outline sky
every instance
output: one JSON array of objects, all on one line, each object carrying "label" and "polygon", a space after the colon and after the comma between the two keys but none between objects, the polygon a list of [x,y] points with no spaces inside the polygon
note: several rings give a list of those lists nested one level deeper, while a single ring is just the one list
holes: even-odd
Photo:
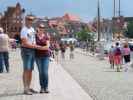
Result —
[{"label": "sky", "polygon": [[[78,16],[84,21],[90,21],[94,19],[97,15],[97,0],[0,0],[0,12],[2,12],[2,13],[6,10],[8,6],[15,6],[15,5],[18,1],[22,6],[22,7],[26,9],[26,13],[30,13],[31,11],[34,15],[41,16],[46,16],[51,18],[52,17],[62,16],[66,13],[69,13]],[[113,15],[113,0],[100,0],[101,16],[103,18],[111,18]],[[133,16],[133,0],[121,0],[121,15],[128,16]],[[118,1],[120,0],[116,0],[117,4],[117,8],[118,8]],[[116,14],[118,14],[118,10],[116,12]]]}]

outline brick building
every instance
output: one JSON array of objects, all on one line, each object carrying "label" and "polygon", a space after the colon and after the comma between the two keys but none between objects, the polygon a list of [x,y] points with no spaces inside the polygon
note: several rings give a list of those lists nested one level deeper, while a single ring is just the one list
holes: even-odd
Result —
[{"label": "brick building", "polygon": [[36,20],[34,22],[34,27],[36,27],[39,23],[43,23],[45,26],[45,31],[49,33],[51,36],[52,37],[58,40],[60,40],[60,38],[75,37],[75,33],[80,31],[84,28],[89,26],[85,23],[83,22],[81,22],[80,18],[74,15],[73,15],[66,13],[64,16],[60,17],[56,17],[50,18],[46,17],[42,18],[36,18]]},{"label": "brick building", "polygon": [[62,17],[55,17],[57,18],[53,18],[49,19],[49,25],[51,29],[52,31],[53,29],[54,34],[57,34],[59,36],[63,36],[67,35],[67,33],[64,25],[65,25],[66,22],[64,21]]},{"label": "brick building", "polygon": [[11,7],[11,6],[7,8],[7,11],[5,11],[3,16],[2,17],[0,23],[1,21],[1,25],[4,29],[5,33],[6,33],[11,37],[15,37],[13,36],[19,35],[23,22],[23,19],[24,9],[22,9],[20,4],[18,3],[17,2],[16,6]]},{"label": "brick building", "polygon": [[0,15],[0,27],[2,27],[1,24],[1,20],[3,16],[1,12]]},{"label": "brick building", "polygon": [[81,21],[79,17],[71,14],[66,13],[65,15],[61,17],[57,17],[55,18],[49,19],[49,25],[51,28],[51,29],[55,30],[56,33],[57,31],[60,36],[61,34],[61,37],[74,37],[74,34],[77,32],[81,31],[83,27],[88,27],[88,25],[86,23],[82,22]]}]

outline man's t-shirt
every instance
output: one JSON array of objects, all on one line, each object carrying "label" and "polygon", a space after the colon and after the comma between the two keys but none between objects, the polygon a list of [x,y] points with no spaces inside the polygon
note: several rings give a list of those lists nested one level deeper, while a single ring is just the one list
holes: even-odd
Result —
[{"label": "man's t-shirt", "polygon": [[9,51],[9,38],[7,34],[2,33],[1,35],[0,33],[0,52],[5,52]]},{"label": "man's t-shirt", "polygon": [[35,32],[34,28],[31,27],[29,28],[25,26],[24,26],[21,31],[20,36],[22,38],[26,38],[29,44],[35,44],[36,43],[35,36]]}]

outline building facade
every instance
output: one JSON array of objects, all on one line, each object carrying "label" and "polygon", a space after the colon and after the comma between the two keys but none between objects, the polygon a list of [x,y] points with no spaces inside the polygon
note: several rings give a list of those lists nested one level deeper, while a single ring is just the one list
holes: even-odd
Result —
[{"label": "building facade", "polygon": [[123,28],[125,21],[123,16],[119,16],[121,17],[113,17],[112,20],[113,27],[112,25],[113,36],[114,38],[119,39],[124,37],[123,30]]},{"label": "building facade", "polygon": [[25,11],[26,10],[22,9],[20,4],[18,3],[17,2],[16,6],[10,7],[7,8],[7,11],[4,12],[4,14],[1,19],[1,25],[4,29],[5,33],[6,33],[11,37],[16,37],[14,36],[19,35],[21,29],[23,24],[23,15]]},{"label": "building facade", "polygon": [[101,33],[101,38],[107,41],[111,41],[113,38],[112,24],[112,20],[108,19],[103,19],[101,23],[101,31],[102,35]]},{"label": "building facade", "polygon": [[63,15],[65,16],[60,17],[56,17],[50,18],[46,17],[42,18],[36,18],[34,22],[34,27],[36,27],[39,23],[43,23],[45,27],[45,31],[50,34],[50,36],[53,38],[51,39],[60,40],[62,38],[66,38],[75,37],[75,33],[79,32],[80,31],[84,28],[87,27],[88,29],[88,25],[86,23],[82,22],[81,21],[77,16],[73,15],[66,13],[68,14]]}]

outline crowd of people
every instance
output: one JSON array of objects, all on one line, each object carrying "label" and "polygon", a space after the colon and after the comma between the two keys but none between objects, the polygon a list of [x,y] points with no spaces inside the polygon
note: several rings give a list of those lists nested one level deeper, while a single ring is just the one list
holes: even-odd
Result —
[{"label": "crowd of people", "polygon": [[[45,30],[45,27],[43,23],[39,24],[36,28],[32,27],[33,21],[34,21],[34,17],[30,15],[27,15],[25,19],[25,24],[22,28],[20,34],[21,46],[20,44],[21,52],[21,56],[23,64],[23,74],[22,78],[23,80],[24,94],[28,95],[32,95],[33,93],[37,93],[37,91],[36,91],[30,87],[32,78],[32,72],[34,68],[34,62],[36,62],[38,69],[39,75],[40,93],[49,93],[48,87],[49,81],[49,76],[48,71],[49,69],[50,57],[52,57],[57,61],[55,62],[59,62],[59,50],[61,53],[61,58],[64,59],[65,59],[65,54],[67,47],[69,47],[70,53],[69,52],[69,57],[70,59],[74,59],[74,50],[75,46],[72,42],[68,45],[65,44],[58,41],[51,42],[50,39],[50,37]],[[118,42],[114,45],[116,46],[111,46],[111,47],[108,54],[111,67],[113,70],[116,67],[117,72],[120,72],[122,68],[125,71],[127,71],[131,63],[131,59],[130,54],[131,51],[128,45],[128,43],[124,43],[124,44],[122,47]],[[3,28],[0,28],[0,73],[3,73],[4,65],[7,72],[11,71],[10,70],[9,63],[9,46],[11,42],[12,46],[12,47],[16,49],[16,46],[15,41],[11,41],[13,40],[9,38],[7,34],[5,34]],[[124,64],[124,68],[123,66]]]},{"label": "crowd of people", "polygon": [[61,54],[61,58],[63,59],[67,58],[65,56],[66,54],[65,53],[68,48],[69,48],[70,53],[69,54],[69,59],[74,59],[74,52],[75,44],[71,42],[69,44],[61,43],[63,42],[59,42],[55,41],[57,42],[51,43],[52,45],[51,46],[52,50],[51,48],[52,52],[50,53],[54,56],[51,57],[55,58],[55,59],[58,64],[59,60],[59,54]]},{"label": "crowd of people", "polygon": [[132,65],[131,58],[131,51],[132,51],[130,47],[129,49],[129,46],[127,42],[126,42],[122,44],[121,44],[118,42],[116,42],[115,46],[112,45],[109,51],[109,58],[110,66],[113,70],[116,66],[117,72],[120,72],[123,68],[125,72],[126,71],[127,71],[130,66]]}]

